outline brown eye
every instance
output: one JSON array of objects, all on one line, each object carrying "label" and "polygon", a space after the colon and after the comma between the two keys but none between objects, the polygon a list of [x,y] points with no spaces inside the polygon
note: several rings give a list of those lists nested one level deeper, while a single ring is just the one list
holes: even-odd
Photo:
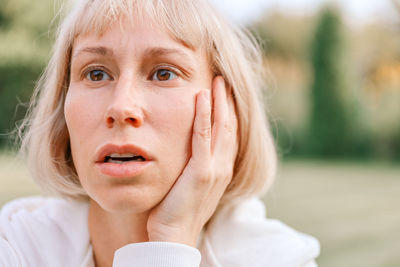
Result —
[{"label": "brown eye", "polygon": [[153,75],[152,79],[155,80],[162,81],[166,81],[174,79],[178,76],[173,72],[169,70],[165,69],[158,69]]},{"label": "brown eye", "polygon": [[101,70],[93,70],[89,72],[86,77],[88,80],[95,81],[100,81],[109,80],[111,79],[109,75],[105,72]]}]

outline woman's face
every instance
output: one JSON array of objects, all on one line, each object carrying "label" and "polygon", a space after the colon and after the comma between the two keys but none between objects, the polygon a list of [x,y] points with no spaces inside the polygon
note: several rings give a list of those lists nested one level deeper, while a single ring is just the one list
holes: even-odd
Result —
[{"label": "woman's face", "polygon": [[195,108],[195,96],[202,89],[211,88],[212,76],[205,52],[198,50],[194,51],[170,36],[165,28],[152,28],[143,20],[140,25],[132,27],[126,22],[122,30],[118,23],[111,25],[108,31],[100,37],[93,35],[78,36],[73,44],[70,83],[65,103],[65,116],[70,138],[70,143],[74,164],[83,187],[87,194],[105,210],[141,212],[149,210],[161,201],[173,185],[185,166],[191,154],[191,134]]}]

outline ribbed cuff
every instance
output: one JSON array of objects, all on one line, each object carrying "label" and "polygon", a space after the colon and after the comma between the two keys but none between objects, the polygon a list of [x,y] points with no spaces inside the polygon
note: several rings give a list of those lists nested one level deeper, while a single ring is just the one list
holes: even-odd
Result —
[{"label": "ribbed cuff", "polygon": [[167,242],[144,242],[142,243],[137,243],[129,244],[117,250],[114,255],[113,267],[133,267],[137,266],[144,267],[197,267],[200,265],[201,255],[198,249],[183,244]]}]

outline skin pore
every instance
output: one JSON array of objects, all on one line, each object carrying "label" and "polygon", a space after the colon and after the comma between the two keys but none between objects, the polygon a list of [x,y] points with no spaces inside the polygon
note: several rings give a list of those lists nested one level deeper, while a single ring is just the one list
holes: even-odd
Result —
[{"label": "skin pore", "polygon": [[[123,31],[118,23],[113,24],[101,37],[92,34],[76,37],[71,58],[71,78],[64,109],[74,164],[83,187],[90,198],[89,229],[96,267],[111,266],[115,250],[130,243],[153,241],[176,242],[195,246],[201,230],[214,211],[225,189],[231,180],[237,148],[236,132],[237,126],[232,97],[227,97],[224,81],[221,77],[213,78],[205,51],[190,49],[170,36],[166,29],[149,27],[150,23],[143,21],[133,26],[125,22]],[[114,147],[130,146],[147,156],[145,161],[134,175],[110,174],[104,171],[104,163],[99,161],[99,155],[109,146]],[[214,113],[214,124],[211,126],[211,108]]]}]

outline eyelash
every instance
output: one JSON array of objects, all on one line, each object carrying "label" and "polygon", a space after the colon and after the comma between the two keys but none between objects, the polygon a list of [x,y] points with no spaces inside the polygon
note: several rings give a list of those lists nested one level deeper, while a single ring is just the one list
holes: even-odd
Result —
[{"label": "eyelash", "polygon": [[110,73],[110,71],[109,71],[103,67],[97,66],[91,66],[84,70],[84,73],[83,71],[81,79],[87,79],[87,77],[91,71],[101,71],[105,73],[105,74],[109,76],[111,81],[115,79],[113,77]]},{"label": "eyelash", "polygon": [[184,73],[178,69],[178,68],[166,65],[157,65],[154,70],[150,73],[149,79],[151,80],[158,71],[165,70],[172,72],[173,74],[177,76],[177,78],[182,78],[183,75],[184,77]]},{"label": "eyelash", "polygon": [[[158,71],[162,70],[166,70],[171,72],[177,76],[177,78],[182,78],[186,77],[187,79],[187,74],[179,69],[175,67],[167,65],[157,65],[153,71],[150,74],[148,78],[149,80],[153,80],[152,79],[157,72]],[[113,77],[110,73],[110,71],[103,67],[99,66],[90,66],[82,72],[81,79],[87,79],[87,77],[90,73],[92,71],[102,71],[107,75],[109,76],[111,81],[115,79]]]}]

